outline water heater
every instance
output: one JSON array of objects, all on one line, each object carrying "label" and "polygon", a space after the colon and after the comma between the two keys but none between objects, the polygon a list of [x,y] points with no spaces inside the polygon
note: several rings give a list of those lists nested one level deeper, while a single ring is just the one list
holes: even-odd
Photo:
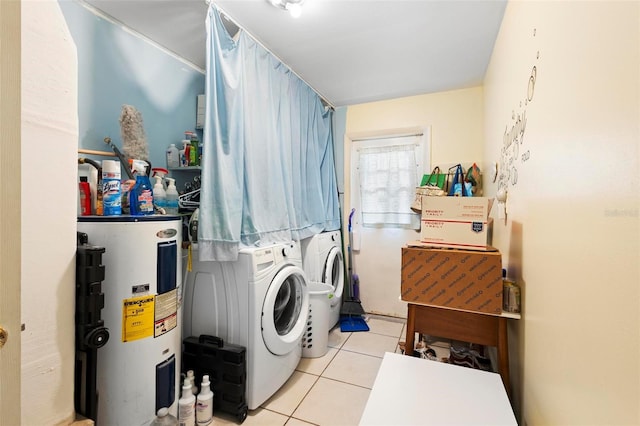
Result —
[{"label": "water heater", "polygon": [[89,244],[104,247],[102,262],[105,268],[105,278],[102,284],[104,299],[102,318],[111,338],[100,351],[97,363],[97,384],[98,396],[97,425],[143,425],[151,422],[160,408],[167,407],[172,414],[177,416],[180,383],[181,329],[180,284],[182,280],[181,253],[182,220],[176,216],[148,216],[84,216],[78,218],[78,231],[87,234]]}]

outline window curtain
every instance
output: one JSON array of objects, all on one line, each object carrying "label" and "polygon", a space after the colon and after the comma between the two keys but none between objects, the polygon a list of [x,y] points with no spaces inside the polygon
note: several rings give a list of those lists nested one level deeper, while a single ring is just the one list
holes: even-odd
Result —
[{"label": "window curtain", "polygon": [[360,192],[362,211],[362,220],[364,225],[376,225],[387,224],[408,226],[412,228],[419,226],[419,216],[410,210],[415,194],[415,187],[417,186],[415,144],[406,144],[367,148],[360,148],[359,153],[359,164]]},{"label": "window curtain", "polygon": [[324,107],[318,95],[284,65],[242,30],[233,40],[224,27],[216,7],[210,4],[207,17],[206,115],[203,142],[202,178],[199,223],[199,255],[201,260],[233,261],[237,259],[238,250],[244,246],[258,246],[304,238],[331,227],[339,218],[339,212],[332,213],[337,202],[334,164],[323,162],[329,150],[332,154],[331,112]]}]

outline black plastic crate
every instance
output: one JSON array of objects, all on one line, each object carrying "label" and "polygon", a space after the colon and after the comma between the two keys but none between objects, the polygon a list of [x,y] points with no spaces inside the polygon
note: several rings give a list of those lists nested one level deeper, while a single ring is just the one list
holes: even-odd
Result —
[{"label": "black plastic crate", "polygon": [[223,340],[217,337],[208,335],[201,335],[197,337],[193,336],[183,339],[183,352],[182,357],[183,371],[193,370],[199,388],[203,375],[209,375],[211,383],[211,388],[214,393],[214,411],[219,410],[234,415],[241,424],[247,418],[248,408],[246,402],[246,380],[247,376],[246,361],[246,348],[238,345],[224,344]]}]

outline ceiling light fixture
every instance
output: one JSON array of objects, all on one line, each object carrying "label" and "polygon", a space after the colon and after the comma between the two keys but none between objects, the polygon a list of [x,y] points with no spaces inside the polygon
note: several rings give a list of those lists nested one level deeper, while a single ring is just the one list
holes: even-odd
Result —
[{"label": "ceiling light fixture", "polygon": [[305,0],[266,0],[272,5],[281,9],[289,11],[292,17],[297,18],[301,15],[302,8],[302,4],[303,4]]}]

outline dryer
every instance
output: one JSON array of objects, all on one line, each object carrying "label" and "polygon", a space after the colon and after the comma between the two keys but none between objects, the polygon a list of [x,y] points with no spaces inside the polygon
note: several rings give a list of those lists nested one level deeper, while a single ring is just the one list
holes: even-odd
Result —
[{"label": "dryer", "polygon": [[303,268],[309,281],[327,283],[333,287],[333,296],[331,300],[329,318],[329,329],[333,328],[339,321],[345,277],[344,272],[344,261],[342,249],[342,244],[341,233],[339,230],[320,233],[301,241],[303,261]]},{"label": "dryer", "polygon": [[300,361],[302,348],[301,341],[305,330],[309,307],[309,297],[306,277],[302,267],[300,247],[297,243],[292,242],[257,248],[241,249],[236,262],[200,262],[197,253],[192,254],[192,271],[187,274],[184,291],[184,311],[183,336],[214,335],[229,343],[245,346],[247,356],[247,373],[246,396],[248,408],[252,410],[257,408],[270,397],[289,379]]}]

